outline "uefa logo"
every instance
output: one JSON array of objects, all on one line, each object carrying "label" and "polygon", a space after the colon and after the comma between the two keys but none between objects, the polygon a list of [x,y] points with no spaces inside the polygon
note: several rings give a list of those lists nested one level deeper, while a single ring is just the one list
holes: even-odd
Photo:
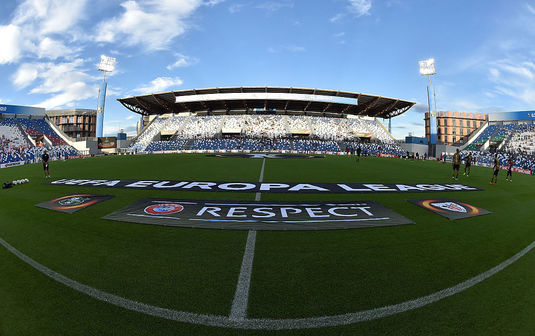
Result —
[{"label": "uefa logo", "polygon": [[170,214],[177,213],[183,210],[184,208],[182,205],[169,203],[170,204],[157,204],[149,206],[144,208],[144,212],[148,214],[155,215],[165,215]]}]

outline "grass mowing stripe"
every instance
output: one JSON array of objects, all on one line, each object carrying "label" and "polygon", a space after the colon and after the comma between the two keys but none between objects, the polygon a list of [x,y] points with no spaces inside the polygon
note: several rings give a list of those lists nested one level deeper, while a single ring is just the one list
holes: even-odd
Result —
[{"label": "grass mowing stripe", "polygon": [[[248,232],[247,242],[245,249],[235,294],[231,310],[230,317],[233,320],[244,320],[247,314],[247,309],[248,303],[253,261],[254,259],[254,253],[256,238],[256,231],[252,230]],[[266,159],[264,157],[262,164],[259,180],[259,182],[263,182],[265,163]],[[259,202],[261,198],[261,193],[257,192],[254,199]]]},{"label": "grass mowing stripe", "polygon": [[248,329],[282,330],[287,329],[301,329],[345,325],[364,321],[368,321],[416,309],[461,292],[479,283],[501,271],[525,255],[535,247],[535,241],[509,259],[489,270],[454,286],[423,297],[393,305],[359,312],[339,315],[294,319],[249,319],[235,320],[224,316],[197,314],[172,310],[145,304],[117,296],[82,284],[64,276],[38,263],[22,253],[0,238],[0,244],[20,259],[49,277],[71,288],[88,295],[96,299],[110,303],[120,307],[154,316],[177,321],[204,325]]}]

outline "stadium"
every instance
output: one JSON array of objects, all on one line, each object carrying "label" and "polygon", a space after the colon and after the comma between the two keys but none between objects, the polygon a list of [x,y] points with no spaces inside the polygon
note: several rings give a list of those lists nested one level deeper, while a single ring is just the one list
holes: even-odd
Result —
[{"label": "stadium", "polygon": [[[529,335],[533,332],[535,261],[535,228],[530,209],[533,203],[533,121],[528,117],[489,119],[460,146],[442,146],[436,152],[446,152],[445,160],[416,154],[427,153],[428,145],[396,141],[382,122],[404,114],[416,103],[405,100],[344,91],[283,87],[233,87],[175,91],[123,98],[118,101],[143,120],[137,136],[106,149],[96,147],[97,138],[78,141],[64,134],[42,110],[6,108],[1,115],[2,157],[1,182],[17,182],[1,190],[0,241],[2,315],[0,329],[15,334],[120,334],[254,335],[277,334],[308,335],[441,335],[464,334],[497,335]],[[497,185],[488,185],[492,170],[488,168],[494,151],[498,151],[504,166],[514,153],[514,182],[505,181],[502,171]],[[450,159],[456,148],[477,158],[470,174],[452,180]],[[50,154],[51,179],[44,178],[40,158],[46,149]]]},{"label": "stadium", "polygon": [[403,113],[412,107],[415,103],[401,100],[357,93],[314,89],[270,87],[231,87],[178,91],[119,99],[122,104],[132,111],[145,116],[155,116],[144,132],[134,139],[131,150],[151,152],[166,152],[176,150],[207,150],[284,151],[343,152],[349,144],[339,143],[345,140],[361,140],[394,144],[394,138],[381,124],[376,122],[376,118],[391,118]]}]

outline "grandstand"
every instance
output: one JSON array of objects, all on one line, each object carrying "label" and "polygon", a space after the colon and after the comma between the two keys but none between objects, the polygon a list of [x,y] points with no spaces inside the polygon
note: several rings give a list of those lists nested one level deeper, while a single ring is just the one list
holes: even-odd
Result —
[{"label": "grandstand", "polygon": [[531,155],[535,154],[535,124],[520,124],[512,131],[511,135],[508,140],[505,144],[503,148],[508,152],[515,153],[526,153]]},{"label": "grandstand", "polygon": [[515,112],[504,112],[489,114],[489,120],[479,130],[475,132],[477,136],[466,143],[462,148],[466,151],[493,151],[522,153],[530,155],[533,154],[534,147],[533,135],[535,115],[532,111],[519,111]]},{"label": "grandstand", "polygon": [[477,165],[491,166],[494,161],[494,153],[497,153],[500,165],[505,166],[511,158],[514,162],[513,168],[525,170],[527,173],[535,171],[535,125],[533,120],[533,114],[525,111],[519,112],[512,112],[489,114],[489,121],[482,126],[479,131],[479,135],[465,144],[462,154],[465,156],[471,152]]},{"label": "grandstand", "polygon": [[24,117],[7,117],[3,116],[0,120],[0,154],[1,158],[0,163],[1,167],[38,161],[46,149],[52,159],[67,158],[72,156],[80,155],[76,149],[69,145],[62,138],[49,124],[47,119],[43,117],[34,117],[30,118]]},{"label": "grandstand", "polygon": [[498,125],[492,124],[493,125],[488,125],[486,124],[483,131],[466,147],[465,146],[465,150],[477,150],[477,151],[481,150],[494,133],[498,130]]},{"label": "grandstand", "polygon": [[391,118],[406,112],[415,103],[396,99],[348,92],[312,89],[271,87],[231,87],[177,91],[118,99],[125,107],[143,116],[151,116],[153,119],[132,143],[128,149],[132,152],[144,152],[178,150],[227,150],[325,152],[335,152],[344,151],[343,141],[375,142],[385,144],[394,144],[394,139],[376,118]]},{"label": "grandstand", "polygon": [[[197,116],[158,115],[147,128],[135,140],[130,147],[130,152],[145,152],[179,150],[240,150],[273,151],[282,150],[305,151],[320,151],[337,152],[342,150],[346,146],[339,147],[342,141],[359,139],[364,142],[372,141],[387,144],[393,144],[394,140],[377,120],[354,117],[350,119],[303,116],[245,115]],[[164,134],[175,134],[169,141],[162,140]],[[266,144],[257,139],[272,139],[277,140]],[[232,137],[241,139],[228,140],[224,137]]]}]

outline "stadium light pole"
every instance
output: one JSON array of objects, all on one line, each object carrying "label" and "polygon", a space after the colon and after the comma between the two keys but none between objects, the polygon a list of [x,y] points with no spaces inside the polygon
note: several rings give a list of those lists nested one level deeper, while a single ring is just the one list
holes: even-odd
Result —
[{"label": "stadium light pole", "polygon": [[[419,61],[420,73],[422,75],[427,76],[428,80],[427,93],[428,103],[428,107],[430,130],[429,145],[428,152],[429,156],[435,156],[436,154],[437,132],[436,129],[437,128],[436,121],[436,108],[435,106],[435,110],[431,110],[430,94],[431,84],[431,76],[436,74],[434,59],[430,57],[430,59]],[[436,105],[436,99],[434,104]]]},{"label": "stadium light pole", "polygon": [[104,55],[101,55],[101,60],[99,65],[98,70],[103,72],[103,80],[100,87],[99,91],[98,100],[97,114],[96,137],[103,137],[103,121],[105,102],[106,92],[107,88],[106,75],[107,72],[112,72],[114,69],[116,61],[116,58],[108,57]]}]

